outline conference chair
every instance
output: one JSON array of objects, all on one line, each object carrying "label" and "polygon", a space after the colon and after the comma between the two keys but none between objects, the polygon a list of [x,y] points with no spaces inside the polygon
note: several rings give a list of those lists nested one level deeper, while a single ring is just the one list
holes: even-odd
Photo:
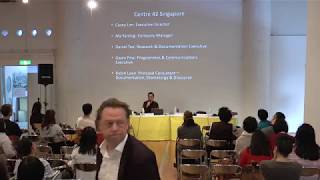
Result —
[{"label": "conference chair", "polygon": [[310,177],[314,176],[317,177],[317,180],[320,180],[320,169],[318,168],[303,168],[302,171],[301,177]]},{"label": "conference chair", "polygon": [[210,154],[210,164],[213,163],[218,163],[222,161],[223,160],[224,162],[228,161],[232,164],[236,162],[236,155],[237,155],[236,151],[232,150],[212,150]]},{"label": "conference chair", "polygon": [[16,160],[17,159],[6,159],[6,163],[9,175],[9,177],[15,176],[14,175],[14,171]]},{"label": "conference chair", "polygon": [[52,148],[50,146],[44,145],[37,145],[36,152],[37,153],[35,153],[37,157],[42,158],[47,158],[52,157]]},{"label": "conference chair", "polygon": [[260,169],[260,168],[259,164],[255,163],[250,164],[252,165],[248,165],[244,167],[242,167],[241,178],[239,179],[244,180],[264,180],[264,178]]},{"label": "conference chair", "polygon": [[208,176],[208,167],[207,165],[197,164],[181,164],[180,167],[181,171],[180,172],[179,179],[182,180],[207,180]]},{"label": "conference chair", "polygon": [[74,147],[72,146],[63,146],[61,147],[60,148],[60,152],[63,159],[67,159],[69,160],[71,159],[71,155],[73,151]]},{"label": "conference chair", "polygon": [[35,135],[27,135],[22,137],[23,139],[27,139],[34,143],[38,143],[40,141],[40,137],[38,135],[34,134]]},{"label": "conference chair", "polygon": [[180,161],[180,154],[183,149],[202,149],[201,146],[201,141],[198,139],[178,139],[176,143],[176,160],[177,166],[179,169],[179,164],[178,164]]},{"label": "conference chair", "polygon": [[75,172],[75,177],[78,178],[77,175],[77,170],[80,170],[86,172],[93,172],[97,170],[97,166],[96,164],[88,163],[76,163],[78,164],[74,164],[74,170],[75,168],[74,174]]},{"label": "conference chair", "polygon": [[241,167],[237,165],[223,164],[215,164],[211,166],[210,171],[212,175],[212,179],[214,180],[218,180],[231,179],[229,178],[236,179],[234,178],[240,179],[241,175],[242,169]]}]

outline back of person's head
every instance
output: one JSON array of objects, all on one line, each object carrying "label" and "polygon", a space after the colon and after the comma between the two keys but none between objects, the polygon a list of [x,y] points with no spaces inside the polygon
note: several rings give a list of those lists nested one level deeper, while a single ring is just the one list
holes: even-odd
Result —
[{"label": "back of person's head", "polygon": [[257,128],[258,124],[256,118],[250,116],[246,118],[245,119],[243,122],[243,128],[246,132],[251,133],[253,133]]},{"label": "back of person's head", "polygon": [[12,115],[12,105],[8,104],[5,104],[1,106],[1,112],[4,117],[7,117]]},{"label": "back of person's head", "polygon": [[0,156],[0,179],[3,180],[9,180],[9,176],[7,167],[6,162],[4,158],[5,157]]},{"label": "back of person's head", "polygon": [[258,116],[260,120],[267,120],[268,116],[268,112],[264,109],[259,109],[258,112]]},{"label": "back of person's head", "polygon": [[80,139],[79,148],[79,153],[82,154],[96,154],[96,151],[97,137],[95,129],[91,127],[87,127],[82,130]]},{"label": "back of person's head", "polygon": [[269,156],[271,155],[270,144],[269,140],[263,132],[259,130],[258,130],[254,132],[252,136],[251,141],[249,148],[252,155],[256,155],[258,156],[260,155]]},{"label": "back of person's head", "polygon": [[92,112],[92,104],[88,103],[84,104],[83,103],[82,109],[83,113],[85,116],[89,116]]},{"label": "back of person's head", "polygon": [[41,109],[42,107],[40,102],[38,101],[34,103],[32,109],[32,114],[41,114]]},{"label": "back of person's head", "polygon": [[285,114],[281,112],[276,112],[274,115],[273,120],[274,118],[274,122],[275,121],[279,119],[281,119],[285,120],[286,118]]},{"label": "back of person's head", "polygon": [[282,135],[279,135],[276,141],[277,152],[283,156],[284,157],[288,157],[288,155],[292,152],[294,141],[289,135],[285,134],[280,134]]},{"label": "back of person's head", "polygon": [[47,110],[44,117],[44,121],[42,123],[42,128],[47,127],[52,124],[56,124],[55,113],[55,111],[51,109],[49,110]]},{"label": "back of person's head", "polygon": [[22,138],[22,139],[16,142],[15,147],[17,154],[19,158],[23,158],[23,157],[31,155],[32,151],[32,145],[33,145],[31,141],[32,140],[30,140],[26,138]]},{"label": "back of person's head", "polygon": [[43,164],[38,158],[32,156],[28,156],[23,158],[18,168],[17,176],[17,180],[42,180],[44,177],[45,168]]},{"label": "back of person's head", "polygon": [[193,117],[193,113],[190,111],[185,111],[184,114],[184,119],[183,126],[187,126],[188,127],[197,125],[194,123]]},{"label": "back of person's head", "polygon": [[296,155],[301,158],[304,159],[315,161],[320,159],[320,151],[319,147],[316,142],[315,133],[315,131],[313,127],[309,124],[302,124],[298,129],[296,133],[295,140],[296,140],[295,145],[296,146],[295,151]]},{"label": "back of person's head", "polygon": [[148,92],[148,97],[150,95],[154,96],[156,95],[152,92]]},{"label": "back of person's head", "polygon": [[273,125],[273,129],[276,134],[282,132],[288,133],[288,125],[285,119],[283,118],[278,118],[280,119],[276,119]]},{"label": "back of person's head", "polygon": [[230,121],[232,118],[232,114],[231,110],[227,107],[221,107],[219,110],[218,114],[219,118],[222,122],[226,122],[226,123]]}]

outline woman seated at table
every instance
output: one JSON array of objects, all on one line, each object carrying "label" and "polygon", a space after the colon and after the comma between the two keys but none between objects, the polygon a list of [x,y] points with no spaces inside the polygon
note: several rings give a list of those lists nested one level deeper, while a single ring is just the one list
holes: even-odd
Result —
[{"label": "woman seated at table", "polygon": [[182,125],[178,128],[177,133],[177,138],[180,139],[199,139],[201,142],[202,137],[202,133],[199,125],[194,122],[193,116],[192,112],[188,111],[185,111],[184,116],[184,121]]},{"label": "woman seated at table", "polygon": [[264,133],[259,130],[256,130],[252,136],[250,146],[243,150],[240,155],[240,159],[239,162],[240,166],[245,166],[250,165],[253,163],[260,163],[260,161],[265,160],[271,160],[272,158],[272,153],[270,149],[270,144],[267,137],[266,137]]},{"label": "woman seated at table", "polygon": [[56,125],[55,112],[54,110],[47,110],[45,115],[44,120],[42,124],[42,129],[41,127],[40,134],[41,138],[43,138],[49,140],[50,143],[47,144],[52,147],[52,150],[54,154],[60,154],[60,147],[65,145],[65,136],[63,132],[61,127],[57,124]]},{"label": "woman seated at table", "polygon": [[212,123],[210,130],[209,137],[209,139],[218,140],[226,140],[228,144],[226,147],[220,147],[223,149],[234,149],[233,139],[234,141],[236,138],[236,137],[233,133],[233,125],[228,122],[230,122],[232,118],[232,113],[230,109],[226,107],[221,107],[219,110],[218,115],[221,122],[216,122]]},{"label": "woman seated at table", "polygon": [[[17,155],[19,159],[16,161],[14,169],[14,174],[16,177],[18,170],[18,168],[20,164],[22,159],[29,156],[33,156],[35,155],[36,147],[29,139],[24,138],[20,140],[19,140],[16,145],[16,149]],[[49,163],[45,159],[41,158],[39,158],[45,168],[44,178],[51,178],[54,176],[54,172],[51,167]]]},{"label": "woman seated at table", "polygon": [[[71,156],[72,160],[70,161],[69,165],[72,166],[75,164],[80,164],[78,163],[85,164],[83,163],[90,164],[96,164],[96,155],[97,149],[96,151],[97,138],[95,129],[91,127],[87,127],[82,130],[82,131],[80,139],[80,143],[79,146],[74,149]],[[88,172],[83,171],[79,170],[76,170],[76,178],[79,179],[95,179],[96,171]]]}]

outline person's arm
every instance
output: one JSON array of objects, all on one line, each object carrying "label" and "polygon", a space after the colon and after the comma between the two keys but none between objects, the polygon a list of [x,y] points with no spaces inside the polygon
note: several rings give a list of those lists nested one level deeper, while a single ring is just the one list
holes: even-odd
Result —
[{"label": "person's arm", "polygon": [[148,159],[148,160],[145,161],[143,168],[142,168],[144,173],[142,175],[144,176],[140,178],[142,179],[155,180],[160,180],[160,177],[157,164],[155,155],[153,152]]},{"label": "person's arm", "polygon": [[245,149],[241,152],[239,162],[239,165],[243,167],[244,166],[248,164],[249,158],[248,152],[247,149]]},{"label": "person's arm", "polygon": [[156,101],[155,103],[155,107],[153,108],[159,108],[159,105]]},{"label": "person's arm", "polygon": [[16,153],[12,145],[12,143],[8,137],[5,137],[4,141],[3,142],[2,147],[3,151],[7,158],[11,158],[15,156],[16,154]]},{"label": "person's arm", "polygon": [[52,178],[55,174],[54,170],[52,169],[49,163],[50,162],[48,162],[45,160],[41,160],[41,161],[43,164],[45,168],[45,170],[44,177],[47,178]]}]

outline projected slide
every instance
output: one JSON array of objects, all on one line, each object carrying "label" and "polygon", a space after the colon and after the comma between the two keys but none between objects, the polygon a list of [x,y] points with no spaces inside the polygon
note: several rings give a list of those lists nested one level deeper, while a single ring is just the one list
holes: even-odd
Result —
[{"label": "projected slide", "polygon": [[[193,72],[183,67],[196,68],[202,61],[206,61],[209,47],[207,40],[207,35],[197,31],[197,27],[194,27],[194,23],[188,23],[188,20],[193,20],[194,10],[183,8],[160,8],[150,7],[150,11],[146,8],[128,9],[128,11],[115,12],[122,18],[117,18],[108,25],[112,32],[110,36],[112,43],[111,48],[113,53],[111,57],[114,67],[112,74],[116,80],[137,80],[141,81],[146,80],[169,81],[189,81],[196,78]],[[136,69],[131,67],[139,67],[137,71],[132,69]],[[170,67],[175,65],[175,68]]]}]

